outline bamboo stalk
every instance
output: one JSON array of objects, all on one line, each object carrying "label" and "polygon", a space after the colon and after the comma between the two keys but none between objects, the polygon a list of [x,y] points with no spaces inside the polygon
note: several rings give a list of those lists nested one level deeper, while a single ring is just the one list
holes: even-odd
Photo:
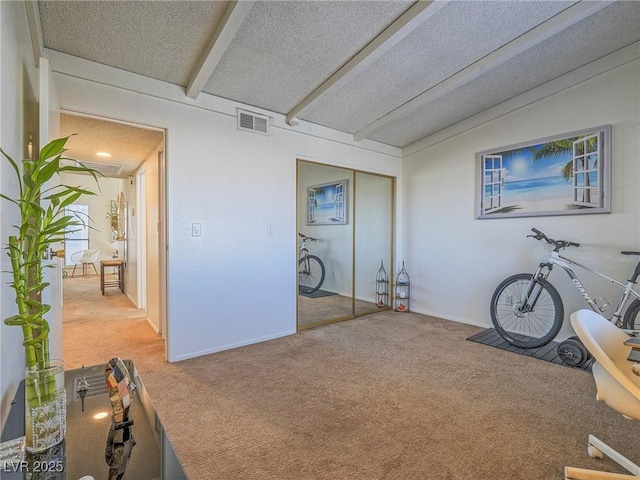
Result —
[{"label": "bamboo stalk", "polygon": [[[26,370],[28,374],[25,383],[25,393],[28,406],[38,406],[55,398],[55,379],[53,374],[38,375],[34,380],[31,375],[38,371],[45,372],[51,365],[49,346],[49,325],[43,316],[51,307],[42,303],[42,292],[48,284],[44,282],[42,259],[50,244],[64,238],[66,230],[83,223],[71,216],[65,216],[65,207],[74,202],[82,195],[95,193],[83,188],[62,185],[46,186],[54,175],[66,171],[89,173],[97,182],[98,172],[83,166],[61,166],[60,161],[65,150],[67,138],[55,139],[43,147],[35,160],[26,159],[18,163],[0,148],[0,153],[12,166],[18,180],[19,196],[14,199],[0,193],[0,198],[7,200],[18,207],[21,221],[16,225],[17,233],[9,237],[7,248],[12,268],[13,282],[9,284],[14,290],[18,313],[5,320],[5,324],[22,327]],[[45,209],[40,202],[49,202]]]}]

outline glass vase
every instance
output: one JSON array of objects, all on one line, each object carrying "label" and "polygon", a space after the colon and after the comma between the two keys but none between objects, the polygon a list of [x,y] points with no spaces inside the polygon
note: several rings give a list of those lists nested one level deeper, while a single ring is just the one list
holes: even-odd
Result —
[{"label": "glass vase", "polygon": [[25,422],[26,450],[32,453],[38,453],[43,452],[63,442],[66,432],[66,396],[64,372],[64,362],[60,360],[51,360],[49,368],[31,370],[27,369],[25,377]]}]

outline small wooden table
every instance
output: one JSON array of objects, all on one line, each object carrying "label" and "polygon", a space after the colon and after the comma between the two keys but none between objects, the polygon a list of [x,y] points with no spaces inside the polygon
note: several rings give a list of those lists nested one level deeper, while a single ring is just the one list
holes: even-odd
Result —
[{"label": "small wooden table", "polygon": [[[100,283],[102,295],[104,296],[105,288],[112,287],[117,287],[124,293],[124,260],[104,260],[100,262]],[[116,267],[116,271],[117,279],[113,280],[105,281],[105,267]]]}]

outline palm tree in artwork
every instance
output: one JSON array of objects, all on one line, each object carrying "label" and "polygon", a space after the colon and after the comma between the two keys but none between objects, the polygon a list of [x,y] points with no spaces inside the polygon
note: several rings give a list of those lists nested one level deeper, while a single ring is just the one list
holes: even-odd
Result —
[{"label": "palm tree in artwork", "polygon": [[[531,147],[533,154],[532,159],[534,162],[540,159],[563,155],[569,153],[573,154],[573,148],[574,142],[584,137],[571,138],[548,142],[544,144],[539,148]],[[588,156],[582,156],[582,154],[593,152],[597,152],[598,136],[591,136],[584,145],[578,145],[579,149],[578,153],[580,156],[576,159],[578,163],[576,171],[581,171],[586,170],[590,167],[584,163],[588,161]],[[584,174],[584,188],[582,188],[582,202],[591,203],[591,198],[590,179],[588,174]],[[566,180],[572,180],[574,173],[573,158],[561,169],[561,174]],[[596,156],[593,168],[597,168],[598,164],[598,156]],[[586,152],[579,150],[586,147]]]}]

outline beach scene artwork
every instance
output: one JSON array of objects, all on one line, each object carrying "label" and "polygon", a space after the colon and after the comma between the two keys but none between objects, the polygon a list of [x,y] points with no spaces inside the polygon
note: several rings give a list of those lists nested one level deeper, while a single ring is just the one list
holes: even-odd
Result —
[{"label": "beach scene artwork", "polygon": [[347,224],[346,206],[347,190],[347,180],[340,181],[311,186],[307,187],[307,225],[343,225]]},{"label": "beach scene artwork", "polygon": [[599,213],[605,210],[605,193],[609,190],[604,184],[605,163],[608,163],[606,129],[595,129],[574,134],[492,151],[478,154],[481,192],[479,218],[494,218],[504,216],[534,216],[581,213]]}]

